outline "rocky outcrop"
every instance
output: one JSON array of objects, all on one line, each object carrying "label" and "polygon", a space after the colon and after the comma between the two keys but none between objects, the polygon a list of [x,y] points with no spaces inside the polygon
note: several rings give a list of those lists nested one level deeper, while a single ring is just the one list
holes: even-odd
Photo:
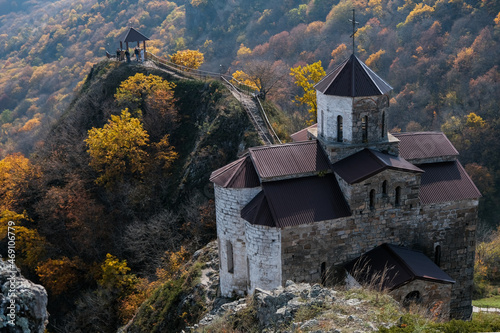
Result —
[{"label": "rocky outcrop", "polygon": [[380,326],[389,327],[395,324],[401,315],[399,304],[387,295],[377,293],[364,290],[348,291],[339,291],[316,284],[312,285],[303,283],[297,284],[291,281],[287,281],[286,286],[269,291],[262,290],[257,288],[252,296],[217,306],[196,325],[190,329],[200,333],[204,327],[220,325],[220,321],[231,321],[231,317],[239,316],[245,312],[253,317],[255,326],[262,332],[355,332],[376,332]]},{"label": "rocky outcrop", "polygon": [[49,317],[47,310],[48,295],[44,287],[33,283],[22,276],[18,268],[14,266],[12,267],[8,262],[0,260],[0,284],[1,288],[0,299],[0,331],[8,333],[44,333]]}]

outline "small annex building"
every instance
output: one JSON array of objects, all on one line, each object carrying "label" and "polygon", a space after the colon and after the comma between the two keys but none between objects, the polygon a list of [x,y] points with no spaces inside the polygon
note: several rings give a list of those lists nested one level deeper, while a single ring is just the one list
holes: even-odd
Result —
[{"label": "small annex building", "polygon": [[[431,305],[442,301],[444,318],[469,319],[472,312],[471,303],[478,201],[480,193],[457,159],[458,152],[442,132],[427,132],[390,134],[387,130],[386,111],[389,104],[388,92],[393,89],[353,54],[317,84],[318,123],[292,135],[295,142],[250,148],[241,158],[213,172],[210,179],[214,184],[220,263],[220,291],[223,296],[242,295],[253,292],[255,288],[272,289],[284,285],[287,280],[312,283],[327,283],[350,276],[362,283],[388,266],[394,276],[384,283],[394,297],[401,301],[419,299]],[[357,276],[352,268],[361,262],[373,261],[363,276]]]}]

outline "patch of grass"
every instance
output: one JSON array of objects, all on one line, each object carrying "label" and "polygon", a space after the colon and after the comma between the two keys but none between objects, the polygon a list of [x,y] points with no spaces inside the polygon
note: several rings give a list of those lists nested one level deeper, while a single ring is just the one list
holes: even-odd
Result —
[{"label": "patch of grass", "polygon": [[434,333],[458,333],[481,332],[494,332],[500,330],[500,317],[498,314],[486,313],[479,313],[473,315],[472,321],[452,320],[448,322],[439,323],[433,322],[419,315],[411,314],[406,314],[401,317],[399,324],[388,329],[383,327],[379,328],[379,332],[386,333],[413,333],[417,332]]},{"label": "patch of grass", "polygon": [[472,303],[474,306],[481,307],[489,307],[500,308],[500,295],[495,295],[497,296],[493,296],[480,299],[476,300],[473,300]]},{"label": "patch of grass", "polygon": [[315,318],[321,313],[328,309],[328,307],[326,306],[310,305],[312,306],[303,306],[298,309],[294,320],[296,322],[302,322]]},{"label": "patch of grass", "polygon": [[227,312],[221,317],[209,325],[205,327],[197,329],[195,332],[202,333],[200,332],[207,333],[234,332],[256,333],[261,332],[257,316],[257,312],[254,301],[251,297],[248,297],[246,303],[247,303],[247,307],[237,312],[238,313]]}]

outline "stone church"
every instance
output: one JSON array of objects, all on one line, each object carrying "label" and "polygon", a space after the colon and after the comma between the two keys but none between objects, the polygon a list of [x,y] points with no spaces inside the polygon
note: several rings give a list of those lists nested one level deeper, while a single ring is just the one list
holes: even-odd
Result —
[{"label": "stone church", "polygon": [[384,276],[378,282],[400,302],[417,301],[432,307],[439,304],[443,318],[470,319],[478,201],[480,193],[457,159],[458,152],[442,132],[387,133],[388,93],[392,88],[353,54],[316,85],[318,110],[317,124],[292,135],[293,143],[254,147],[239,159],[213,172],[210,179],[214,184],[220,262],[220,289],[223,296],[244,295],[260,288],[269,290],[283,285],[288,280],[313,283],[327,283],[340,275],[361,284],[372,281],[375,276]]}]

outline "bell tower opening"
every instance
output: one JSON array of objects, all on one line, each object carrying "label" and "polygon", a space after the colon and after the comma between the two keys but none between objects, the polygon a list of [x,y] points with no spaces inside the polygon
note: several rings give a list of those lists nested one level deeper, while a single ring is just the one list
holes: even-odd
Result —
[{"label": "bell tower opening", "polygon": [[362,141],[363,143],[367,143],[368,141],[368,116],[364,116],[363,118],[362,116]]}]

